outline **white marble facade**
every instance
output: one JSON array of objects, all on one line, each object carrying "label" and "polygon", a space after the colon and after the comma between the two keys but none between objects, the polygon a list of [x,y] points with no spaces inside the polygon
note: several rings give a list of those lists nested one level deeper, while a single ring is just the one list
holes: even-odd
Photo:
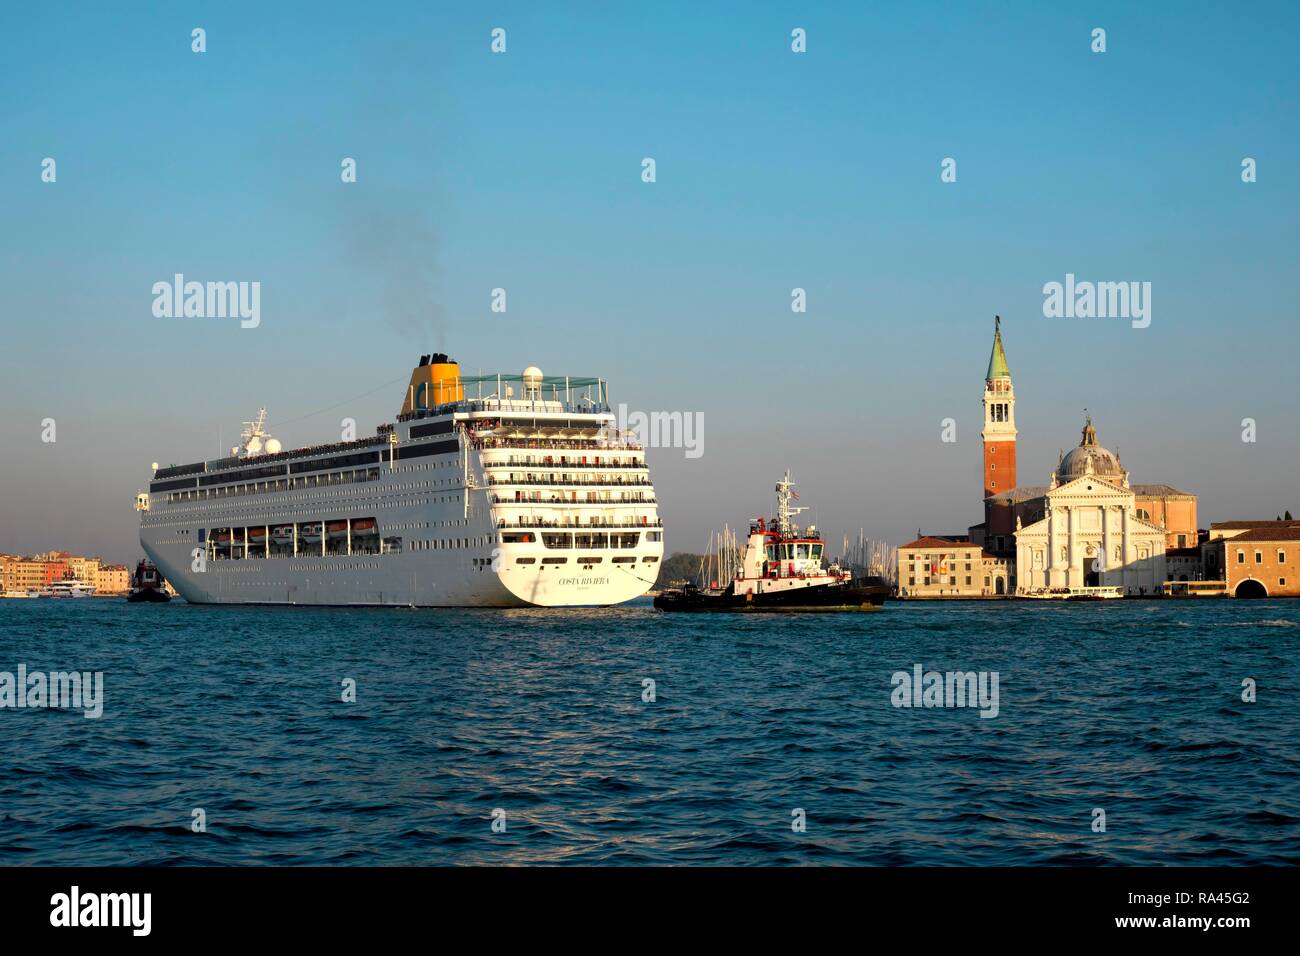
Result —
[{"label": "white marble facade", "polygon": [[1126,594],[1159,593],[1166,576],[1165,529],[1137,516],[1135,495],[1128,486],[1127,472],[1118,477],[1097,475],[1089,464],[1084,475],[1058,483],[1056,473],[1046,494],[1047,506],[1044,519],[1018,529],[1015,536],[1017,557],[1017,590],[1021,593],[1040,589],[1094,586],[1120,586]]}]

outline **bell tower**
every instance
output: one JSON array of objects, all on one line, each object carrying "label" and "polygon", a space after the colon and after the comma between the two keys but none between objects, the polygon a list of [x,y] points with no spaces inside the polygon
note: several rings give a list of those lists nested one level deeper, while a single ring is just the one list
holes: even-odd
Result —
[{"label": "bell tower", "polygon": [[1000,333],[1000,317],[995,316],[995,335],[986,375],[983,401],[984,415],[982,438],[984,499],[1016,488],[1016,434],[1014,414],[1015,402],[1013,386]]}]

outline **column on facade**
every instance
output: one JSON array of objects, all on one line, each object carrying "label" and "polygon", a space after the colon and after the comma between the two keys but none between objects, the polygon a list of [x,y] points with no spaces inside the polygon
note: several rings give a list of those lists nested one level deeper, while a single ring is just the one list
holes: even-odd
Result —
[{"label": "column on facade", "polygon": [[1099,583],[1105,585],[1110,584],[1110,569],[1113,558],[1111,549],[1110,516],[1110,508],[1104,505],[1100,507],[1102,526],[1102,558],[1101,566],[1103,570]]},{"label": "column on facade", "polygon": [[1049,507],[1047,517],[1048,528],[1047,539],[1047,552],[1043,563],[1044,585],[1049,588],[1054,586],[1054,570],[1057,566],[1057,536],[1055,530],[1056,517],[1053,510]]},{"label": "column on facade", "polygon": [[1075,507],[1072,505],[1067,508],[1068,520],[1066,575],[1065,586],[1070,587],[1076,583],[1072,579],[1072,571],[1076,553],[1076,528]]},{"label": "column on facade", "polygon": [[1121,584],[1127,592],[1131,585],[1133,572],[1132,567],[1131,540],[1130,515],[1132,508],[1125,506],[1122,513],[1122,540],[1121,545],[1123,557],[1123,571]]}]

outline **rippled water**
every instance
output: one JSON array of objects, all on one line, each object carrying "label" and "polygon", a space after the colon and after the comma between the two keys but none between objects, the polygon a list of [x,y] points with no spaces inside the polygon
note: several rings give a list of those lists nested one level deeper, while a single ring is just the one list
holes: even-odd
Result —
[{"label": "rippled water", "polygon": [[[0,601],[0,669],[103,671],[105,704],[102,720],[67,711],[0,709],[0,862],[44,864],[609,864],[1021,864],[1066,863],[1173,864],[1300,863],[1300,721],[1297,710],[1300,603],[1131,601],[1068,606],[1033,603],[891,604],[877,614],[665,617],[644,604],[592,612],[331,610],[137,605],[97,599],[77,601]],[[891,705],[891,675],[919,663],[927,669],[998,671],[999,715],[983,720],[975,709],[900,709]],[[1243,677],[1258,681],[1258,702],[1241,701]],[[207,833],[190,832],[193,808],[206,811]],[[355,704],[339,700],[346,677],[358,684]],[[1106,832],[1092,832],[1094,807],[1106,812]],[[792,832],[793,810],[806,812],[806,833]],[[505,810],[505,833],[490,828],[494,808]],[[641,700],[646,678],[655,681],[656,700]]]}]

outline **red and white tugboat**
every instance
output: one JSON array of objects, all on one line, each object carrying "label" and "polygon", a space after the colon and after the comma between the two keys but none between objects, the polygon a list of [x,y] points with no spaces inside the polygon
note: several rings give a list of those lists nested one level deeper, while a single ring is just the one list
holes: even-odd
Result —
[{"label": "red and white tugboat", "polygon": [[692,586],[664,591],[655,598],[654,607],[667,611],[835,611],[879,608],[890,593],[889,587],[878,578],[854,579],[852,573],[835,565],[823,566],[824,542],[814,527],[800,529],[791,519],[805,508],[792,508],[793,484],[788,470],[777,486],[778,516],[770,524],[761,517],[752,523],[743,557],[731,582],[722,588],[705,590]]},{"label": "red and white tugboat", "polygon": [[128,593],[127,600],[134,603],[145,602],[164,603],[170,601],[171,596],[165,587],[164,579],[153,564],[146,559],[139,562],[132,578],[132,585]]}]

